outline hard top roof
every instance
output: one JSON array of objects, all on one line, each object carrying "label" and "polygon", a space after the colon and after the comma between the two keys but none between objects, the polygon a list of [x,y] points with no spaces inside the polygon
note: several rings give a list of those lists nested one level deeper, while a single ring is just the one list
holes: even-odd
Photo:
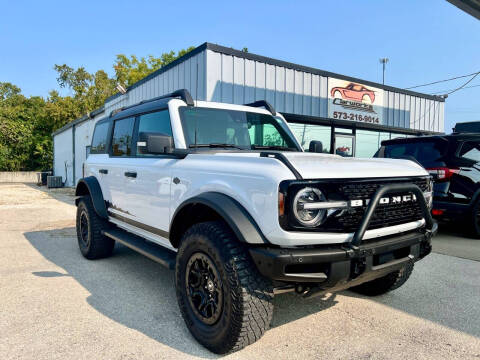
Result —
[{"label": "hard top roof", "polygon": [[424,136],[405,138],[398,138],[389,140],[385,140],[380,143],[383,145],[389,145],[407,143],[416,143],[432,141],[444,141],[455,140],[459,141],[472,140],[480,140],[480,133],[452,133],[454,134],[442,135],[438,135]]}]

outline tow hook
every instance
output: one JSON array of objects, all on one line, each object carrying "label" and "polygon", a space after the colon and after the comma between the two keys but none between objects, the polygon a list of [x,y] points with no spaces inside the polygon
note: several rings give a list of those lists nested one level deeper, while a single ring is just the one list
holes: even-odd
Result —
[{"label": "tow hook", "polygon": [[351,262],[351,266],[350,275],[351,279],[354,279],[361,275],[365,270],[366,268],[366,262],[365,258],[359,258],[361,259],[354,260]]}]

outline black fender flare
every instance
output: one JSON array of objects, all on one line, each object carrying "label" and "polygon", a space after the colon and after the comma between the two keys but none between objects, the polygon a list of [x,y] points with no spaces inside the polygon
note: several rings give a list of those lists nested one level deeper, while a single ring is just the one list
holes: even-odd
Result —
[{"label": "black fender flare", "polygon": [[[91,176],[80,179],[76,187],[75,196],[81,196],[90,195],[93,205],[95,211],[100,218],[108,219],[107,207],[106,206],[101,188],[99,182],[94,176]],[[78,206],[78,197],[75,202]]]},{"label": "black fender flare", "polygon": [[178,206],[172,217],[170,232],[171,235],[177,219],[177,215],[186,207],[190,205],[199,204],[205,205],[218,213],[232,230],[240,242],[251,244],[265,244],[270,242],[265,237],[256,222],[247,210],[237,201],[229,196],[222,193],[214,192],[206,192],[186,200]]}]

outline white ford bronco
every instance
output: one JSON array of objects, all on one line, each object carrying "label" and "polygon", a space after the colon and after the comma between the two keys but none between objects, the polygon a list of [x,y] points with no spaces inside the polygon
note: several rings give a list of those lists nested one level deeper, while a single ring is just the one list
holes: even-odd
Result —
[{"label": "white ford bronco", "polygon": [[315,153],[322,145],[312,141],[309,152],[304,152],[283,117],[264,101],[243,105],[195,101],[185,89],[118,110],[96,123],[89,157],[84,164],[84,177],[79,181],[76,190],[78,244],[84,257],[94,259],[110,256],[117,241],[174,270],[178,303],[188,329],[199,342],[215,353],[225,353],[237,350],[258,340],[269,327],[272,318],[274,294],[291,291],[305,297],[342,290],[347,288],[365,295],[379,295],[399,287],[409,278],[415,262],[431,252],[431,238],[438,228],[430,216],[432,183],[428,174],[420,165],[408,160],[343,158],[339,156]]}]

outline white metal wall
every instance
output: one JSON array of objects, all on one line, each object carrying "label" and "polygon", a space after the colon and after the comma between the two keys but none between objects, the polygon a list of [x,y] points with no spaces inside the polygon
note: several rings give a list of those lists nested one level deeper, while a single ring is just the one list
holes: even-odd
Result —
[{"label": "white metal wall", "polygon": [[[327,117],[328,78],[320,75],[279,66],[207,50],[207,75],[206,90],[207,100],[214,101],[242,104],[264,99],[271,103],[277,111],[282,112],[303,115]],[[384,95],[384,125],[421,130],[426,130],[443,132],[443,125],[444,103],[442,102],[385,90]]]},{"label": "white metal wall", "polygon": [[[54,136],[54,170],[56,175],[61,175],[67,186],[73,186],[82,175],[82,167],[86,154],[86,146],[90,145],[95,123],[99,119],[108,115],[113,110],[159,96],[183,88],[188,89],[194,99],[229,103],[242,104],[264,99],[271,103],[277,111],[287,113],[328,118],[328,77],[308,71],[300,71],[284,66],[270,64],[263,61],[246,59],[240,56],[230,55],[207,48],[195,55],[173,66],[130,89],[127,94],[115,97],[105,103],[105,111],[93,118],[75,126],[75,178],[73,180],[72,127]],[[384,125],[395,127],[444,132],[444,102],[427,99],[422,97],[384,90]]]},{"label": "white metal wall", "polygon": [[305,115],[327,117],[327,78],[319,75],[299,71],[283,67],[215,52],[207,49],[207,100],[213,101],[243,104],[259,100],[266,100],[274,106],[277,111]]},{"label": "white metal wall", "polygon": [[54,174],[57,176],[62,176],[62,181],[65,182],[66,180],[65,186],[73,186],[73,167],[72,134],[72,128],[70,128],[54,136]]},{"label": "white metal wall", "polygon": [[105,103],[105,114],[109,114],[111,111],[121,107],[135,104],[143,100],[147,100],[156,97],[172,92],[179,89],[187,89],[195,100],[205,100],[205,82],[206,76],[205,67],[206,53],[203,51],[176,65],[128,91],[125,95],[119,96]]}]

